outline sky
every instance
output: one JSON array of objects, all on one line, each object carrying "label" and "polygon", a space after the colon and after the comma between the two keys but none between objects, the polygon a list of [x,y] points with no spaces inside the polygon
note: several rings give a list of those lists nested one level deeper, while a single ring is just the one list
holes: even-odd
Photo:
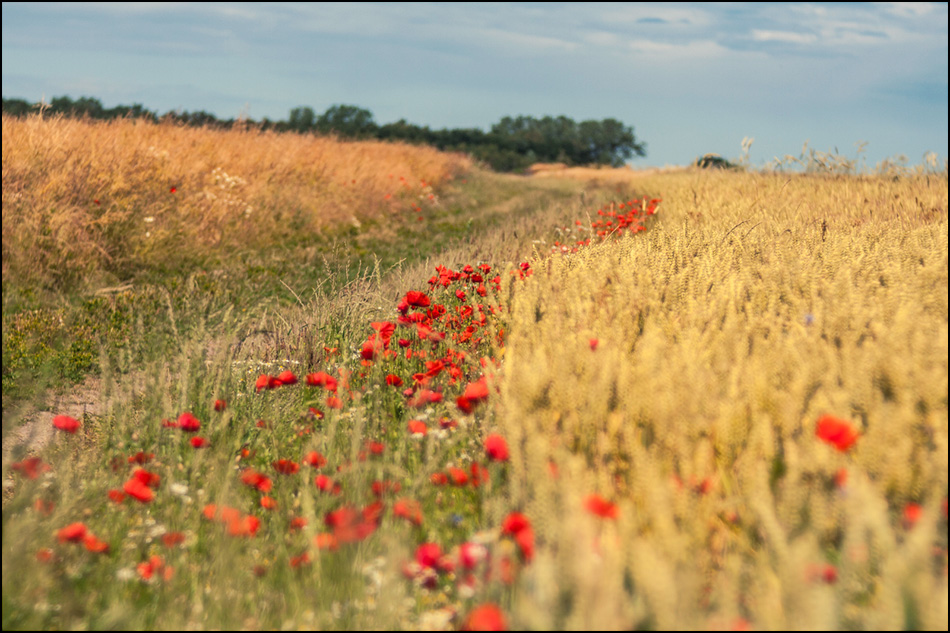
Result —
[{"label": "sky", "polygon": [[918,165],[926,152],[935,152],[942,162],[948,155],[948,4],[944,3],[236,3],[2,3],[2,93],[4,98],[96,97],[107,107],[138,103],[155,112],[205,110],[225,120],[242,114],[252,119],[286,120],[292,107],[310,106],[319,114],[334,104],[351,104],[370,110],[380,125],[401,119],[435,128],[489,127],[505,116],[567,116],[577,121],[614,118],[633,128],[637,140],[647,143],[647,156],[633,161],[635,167],[687,164],[706,152],[740,158],[744,137],[754,138],[748,156],[753,166],[802,151],[803,146],[860,159],[871,169],[879,161],[901,155]]}]

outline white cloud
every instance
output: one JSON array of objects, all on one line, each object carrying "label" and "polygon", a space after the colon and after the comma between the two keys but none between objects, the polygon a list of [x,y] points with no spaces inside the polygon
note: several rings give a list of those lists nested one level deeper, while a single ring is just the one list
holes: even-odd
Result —
[{"label": "white cloud", "polygon": [[752,29],[752,34],[753,40],[763,42],[772,41],[799,44],[811,44],[817,41],[818,37],[813,34],[782,31]]}]

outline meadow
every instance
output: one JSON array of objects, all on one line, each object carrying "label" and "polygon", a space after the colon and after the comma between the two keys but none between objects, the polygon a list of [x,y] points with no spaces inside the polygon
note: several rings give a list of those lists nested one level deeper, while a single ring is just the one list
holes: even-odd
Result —
[{"label": "meadow", "polygon": [[851,175],[689,169],[646,174],[624,170],[524,177],[489,173],[462,157],[410,146],[134,123],[3,118],[3,628],[664,629],[947,629],[947,171]]}]

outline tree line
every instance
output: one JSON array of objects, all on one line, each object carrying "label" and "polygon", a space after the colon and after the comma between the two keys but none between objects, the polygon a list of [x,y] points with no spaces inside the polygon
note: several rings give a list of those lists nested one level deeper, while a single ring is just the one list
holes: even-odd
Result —
[{"label": "tree line", "polygon": [[637,140],[632,128],[613,118],[577,122],[565,116],[536,118],[530,116],[504,117],[487,131],[477,128],[435,129],[410,123],[403,119],[393,123],[378,125],[369,110],[352,105],[334,105],[319,115],[309,106],[294,107],[285,121],[235,119],[221,120],[206,111],[187,112],[173,111],[160,116],[139,104],[105,108],[97,98],[84,97],[74,100],[64,96],[54,98],[48,103],[30,103],[25,100],[2,98],[2,113],[13,116],[23,116],[41,109],[46,113],[103,120],[126,117],[168,121],[189,125],[228,129],[237,124],[252,125],[260,129],[291,133],[333,135],[343,139],[396,141],[429,145],[442,150],[465,152],[496,170],[506,172],[519,171],[536,162],[556,162],[571,165],[597,165],[622,166],[628,159],[646,156],[646,144]]}]

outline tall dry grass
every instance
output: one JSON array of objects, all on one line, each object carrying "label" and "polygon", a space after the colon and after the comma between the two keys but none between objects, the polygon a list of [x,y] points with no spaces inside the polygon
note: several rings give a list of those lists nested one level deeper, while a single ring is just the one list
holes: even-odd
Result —
[{"label": "tall dry grass", "polygon": [[92,278],[123,280],[139,272],[220,249],[251,248],[261,244],[312,237],[342,225],[384,218],[396,203],[421,198],[469,166],[469,159],[423,147],[375,142],[347,142],[311,136],[262,132],[251,128],[222,131],[132,120],[102,122],[33,116],[23,119],[3,116],[3,279],[61,288]]},{"label": "tall dry grass", "polygon": [[[530,628],[695,628],[751,626],[764,629],[947,628],[948,339],[947,178],[835,178],[690,171],[642,178],[637,186],[663,199],[659,221],[646,233],[545,262],[513,296],[497,424],[512,446],[511,504],[535,519],[539,553],[515,608],[517,621]],[[816,419],[825,412],[851,421],[861,432],[855,447],[843,454],[815,437]],[[595,491],[618,502],[620,515],[615,522],[584,513],[584,498]],[[910,502],[923,506],[923,517],[912,526],[902,514]]]}]

